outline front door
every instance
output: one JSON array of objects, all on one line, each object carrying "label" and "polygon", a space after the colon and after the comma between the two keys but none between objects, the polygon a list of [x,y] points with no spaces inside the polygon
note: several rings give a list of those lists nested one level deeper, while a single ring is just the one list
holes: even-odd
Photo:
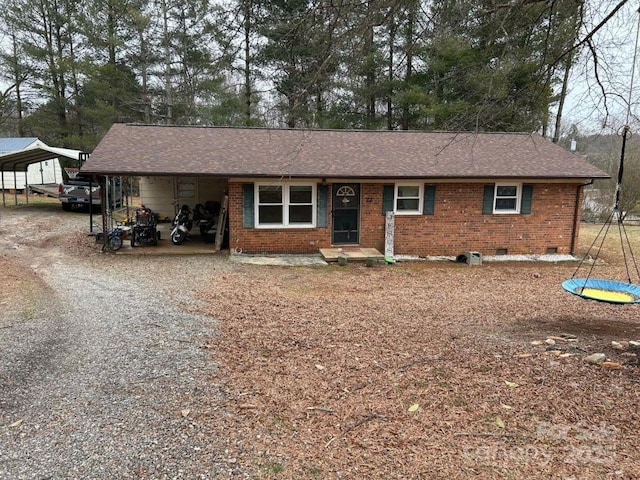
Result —
[{"label": "front door", "polygon": [[360,190],[360,184],[333,184],[332,213],[332,244],[359,244],[359,230]]}]

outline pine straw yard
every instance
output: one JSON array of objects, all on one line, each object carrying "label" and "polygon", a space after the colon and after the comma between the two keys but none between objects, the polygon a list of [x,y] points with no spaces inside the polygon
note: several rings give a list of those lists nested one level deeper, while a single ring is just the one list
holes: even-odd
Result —
[{"label": "pine straw yard", "polygon": [[[219,426],[222,438],[226,439],[228,462],[260,479],[343,478],[418,479],[453,478],[639,478],[640,372],[635,346],[624,341],[640,341],[640,305],[617,306],[580,299],[561,290],[561,281],[571,276],[577,265],[522,262],[492,263],[474,267],[450,262],[413,262],[386,266],[273,267],[240,265],[216,273],[198,295],[203,301],[200,310],[221,320],[209,347],[220,368],[214,381],[227,393],[229,415]],[[597,275],[624,279],[615,245],[606,245],[602,258],[608,263],[597,267]],[[604,366],[585,363],[585,356],[601,352],[608,357]],[[584,226],[581,237],[587,245],[596,227]],[[630,228],[637,244],[640,232]],[[623,342],[616,350],[610,342]]]}]

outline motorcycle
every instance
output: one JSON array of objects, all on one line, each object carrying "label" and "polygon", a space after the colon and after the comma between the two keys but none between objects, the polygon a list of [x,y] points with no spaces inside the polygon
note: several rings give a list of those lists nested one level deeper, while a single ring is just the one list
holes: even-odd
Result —
[{"label": "motorcycle", "polygon": [[218,213],[216,210],[216,202],[206,202],[206,205],[199,204],[195,205],[193,218],[199,227],[200,233],[202,238],[205,243],[214,243],[217,230],[217,219]]},{"label": "motorcycle", "polygon": [[188,205],[183,205],[177,213],[173,221],[173,228],[170,235],[171,240],[174,245],[180,245],[189,237],[189,233],[193,226],[193,221],[190,216],[191,212]]}]

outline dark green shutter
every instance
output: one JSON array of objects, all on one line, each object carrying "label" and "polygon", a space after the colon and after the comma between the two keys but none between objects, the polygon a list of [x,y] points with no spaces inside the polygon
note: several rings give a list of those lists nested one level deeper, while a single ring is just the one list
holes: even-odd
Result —
[{"label": "dark green shutter", "polygon": [[327,215],[328,217],[328,186],[320,184],[317,187],[317,227],[324,228],[328,226]]},{"label": "dark green shutter", "polygon": [[435,210],[435,195],[436,185],[425,185],[424,190],[424,194],[423,215],[433,215]]},{"label": "dark green shutter", "polygon": [[482,214],[493,214],[495,184],[484,185],[484,190],[483,209]]},{"label": "dark green shutter", "polygon": [[243,210],[243,228],[252,228],[255,226],[254,221],[255,218],[254,213],[254,184],[243,184],[243,198],[242,202]]},{"label": "dark green shutter", "polygon": [[523,185],[522,197],[521,210],[521,214],[530,214],[532,206],[533,187],[532,183]]},{"label": "dark green shutter", "polygon": [[394,207],[395,185],[383,185],[383,193],[382,210],[382,214],[386,216],[386,212],[390,211],[394,211]]}]

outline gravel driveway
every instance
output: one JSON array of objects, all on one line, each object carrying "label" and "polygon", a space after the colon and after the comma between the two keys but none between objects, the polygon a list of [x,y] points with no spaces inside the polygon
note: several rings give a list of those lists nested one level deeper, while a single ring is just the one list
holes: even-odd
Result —
[{"label": "gravel driveway", "polygon": [[[189,292],[205,275],[209,275],[226,260],[209,256],[148,257],[115,256],[98,253],[86,236],[89,215],[60,212],[56,206],[0,210],[0,268],[17,265],[30,283],[0,304],[0,479],[194,478],[236,478],[245,476],[225,457],[224,438],[216,428],[215,416],[227,414],[221,406],[223,396],[212,378],[216,368],[205,345],[214,336],[215,320],[186,313],[178,304],[190,301]],[[0,281],[3,291],[10,291],[15,282],[6,276]]]}]

